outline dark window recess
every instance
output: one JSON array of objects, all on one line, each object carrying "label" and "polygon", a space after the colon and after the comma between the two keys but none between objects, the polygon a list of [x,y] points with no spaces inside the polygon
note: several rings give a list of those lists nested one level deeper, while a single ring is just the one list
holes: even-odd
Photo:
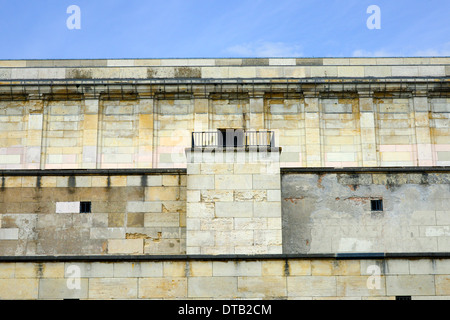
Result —
[{"label": "dark window recess", "polygon": [[374,211],[383,211],[383,200],[371,200],[371,210]]},{"label": "dark window recess", "polygon": [[81,202],[80,205],[80,213],[91,213],[91,202]]},{"label": "dark window recess", "polygon": [[219,129],[219,144],[223,147],[242,147],[244,144],[244,131],[241,129]]},{"label": "dark window recess", "polygon": [[408,301],[412,300],[411,297],[412,296],[396,296],[396,300],[399,301]]}]

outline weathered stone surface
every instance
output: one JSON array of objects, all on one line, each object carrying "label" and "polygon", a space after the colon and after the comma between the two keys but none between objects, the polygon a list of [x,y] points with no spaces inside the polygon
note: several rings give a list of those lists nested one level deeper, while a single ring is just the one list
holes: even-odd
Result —
[{"label": "weathered stone surface", "polygon": [[[440,184],[429,184],[422,174],[412,173],[395,174],[367,173],[351,176],[347,174],[336,175],[332,173],[320,175],[284,173],[282,177],[282,190],[283,244],[285,253],[368,252],[433,252],[437,250],[444,250],[448,224],[441,197],[448,193],[448,188]],[[370,201],[383,198],[383,212],[372,212]],[[359,184],[362,176],[369,183],[371,175],[373,184]]]},{"label": "weathered stone surface", "polygon": [[234,200],[237,201],[255,201],[259,202],[264,201],[267,199],[267,194],[266,190],[259,190],[243,191],[235,190],[234,193]]},{"label": "weathered stone surface", "polygon": [[[201,201],[204,202],[214,202],[212,203],[224,201],[227,202],[232,202],[235,198],[233,190],[201,190]],[[200,202],[200,199],[197,200]]]},{"label": "weathered stone surface", "polygon": [[38,292],[39,292],[39,279],[0,279],[0,288],[1,286],[0,298],[4,300],[35,300],[39,298]]},{"label": "weathered stone surface", "polygon": [[267,276],[265,277],[240,277],[238,280],[238,288],[239,296],[245,298],[270,298],[274,299],[279,298],[283,298],[287,296],[286,279],[281,276]]},{"label": "weathered stone surface", "polygon": [[252,189],[252,176],[250,175],[216,175],[215,178],[215,189],[228,190],[248,190]]},{"label": "weathered stone surface", "polygon": [[414,295],[425,296],[432,296],[436,294],[435,281],[434,276],[430,275],[394,275],[392,276],[386,276],[386,289],[387,295],[398,296],[410,296]]},{"label": "weathered stone surface", "polygon": [[448,275],[440,275],[435,277],[436,291],[436,295],[445,296],[449,296],[450,294],[450,276]]},{"label": "weathered stone surface", "polygon": [[[390,299],[396,296],[412,296],[416,299],[444,299],[449,296],[449,278],[448,259],[405,259],[403,264],[412,266],[409,274],[403,273],[403,267],[392,267],[389,275],[384,274],[388,265],[395,266],[396,259],[373,260],[345,259],[281,259],[229,260],[210,261],[191,259],[187,260],[169,259],[163,261],[131,262],[126,261],[109,263],[90,262],[74,263],[0,263],[0,298],[5,299],[162,299],[234,299],[238,298],[251,299],[380,299]],[[380,273],[373,273],[373,266],[378,266]],[[424,274],[431,271],[438,274]],[[394,273],[395,268],[400,274]]]},{"label": "weathered stone surface", "polygon": [[92,299],[102,300],[117,299],[134,299],[138,298],[138,278],[108,278],[99,278],[89,279],[89,298]]},{"label": "weathered stone surface", "polygon": [[237,217],[242,218],[249,217],[253,217],[253,203],[249,201],[241,202],[217,202],[215,205],[215,213],[216,217],[221,217],[226,218]]},{"label": "weathered stone surface", "polygon": [[343,260],[344,261],[326,260],[316,260],[311,263],[311,269],[312,275],[322,276],[325,275],[349,275],[347,276],[356,275],[360,275],[360,266],[359,261]]},{"label": "weathered stone surface", "polygon": [[212,275],[212,262],[210,261],[191,261],[193,262],[189,262],[189,276],[194,277],[211,277]]},{"label": "weathered stone surface", "polygon": [[88,279],[41,279],[39,282],[39,299],[48,299],[52,300],[67,299],[88,299]]},{"label": "weathered stone surface", "polygon": [[218,278],[202,277],[194,277],[188,279],[188,296],[194,298],[207,298],[213,296],[220,299],[221,298],[234,297],[238,296],[238,279],[235,277],[222,277]]},{"label": "weathered stone surface", "polygon": [[108,253],[111,254],[142,254],[143,252],[143,239],[111,239],[109,240],[108,241]]},{"label": "weathered stone surface", "polygon": [[297,297],[331,297],[336,296],[337,292],[336,281],[336,277],[332,276],[292,276],[287,278],[287,289],[288,297],[294,298]]},{"label": "weathered stone surface", "polygon": [[187,296],[187,279],[181,278],[163,277],[165,278],[143,278],[139,279],[139,299],[185,299]]},{"label": "weathered stone surface", "polygon": [[381,276],[377,281],[372,283],[370,278],[365,276],[344,276],[340,277],[337,277],[337,296],[342,297],[352,297],[375,296],[385,296],[386,294],[385,281]]}]

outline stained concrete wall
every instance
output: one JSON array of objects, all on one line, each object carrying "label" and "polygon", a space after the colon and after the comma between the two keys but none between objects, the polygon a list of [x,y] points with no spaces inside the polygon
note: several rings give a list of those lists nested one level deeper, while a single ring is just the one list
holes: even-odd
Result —
[{"label": "stained concrete wall", "polygon": [[[45,175],[13,175],[0,177],[0,251],[2,256],[28,256],[43,255],[186,254],[186,204],[203,199],[205,205],[223,201],[227,205],[236,201],[246,201],[259,209],[266,199],[275,208],[276,204],[273,192],[263,189],[256,191],[235,189],[221,192],[214,197],[201,185],[196,186],[187,194],[187,177],[184,171],[163,174],[141,175],[123,173],[118,175],[69,173],[57,176]],[[411,172],[394,171],[368,172],[332,172],[324,170],[300,172],[286,168],[281,171],[282,244],[284,253],[291,254],[305,253],[394,252],[447,252],[450,245],[450,180],[448,171],[437,172],[432,170]],[[238,219],[244,233],[262,227],[276,229],[280,226],[272,218],[263,217],[252,222],[248,218]],[[92,201],[92,213],[84,214],[79,212],[79,201]],[[370,209],[372,199],[383,199],[384,212],[374,212]],[[230,230],[232,220],[228,217],[216,222]],[[275,213],[268,209],[263,212],[256,211],[256,215],[270,215]],[[193,215],[205,215],[207,211],[197,208]],[[214,219],[204,224],[214,229]],[[202,170],[213,170],[214,166],[204,166]],[[242,215],[247,216],[254,213],[243,211]],[[235,167],[240,173],[246,167]],[[226,253],[216,249],[215,255]],[[251,173],[257,181],[259,176]],[[222,242],[225,247],[231,243]]]},{"label": "stained concrete wall", "polygon": [[307,258],[270,259],[262,258],[256,260],[228,259],[221,260],[195,259],[186,260],[165,258],[158,261],[147,260],[100,262],[61,261],[45,262],[0,262],[0,299],[26,300],[43,299],[89,299],[94,300],[117,299],[264,299],[299,299],[306,300],[335,299],[370,300],[394,300],[398,296],[411,296],[413,300],[432,299],[450,300],[450,260],[445,258],[408,258],[398,259],[390,258],[363,260],[357,259],[349,260],[330,258],[321,259]]},{"label": "stained concrete wall", "polygon": [[[450,245],[450,175],[449,171],[441,172],[406,172],[399,169],[390,171],[372,172],[357,170],[353,172],[343,171],[291,172],[283,169],[282,180],[283,241],[284,253],[331,253],[354,252],[448,252]],[[382,212],[372,211],[371,200],[382,199],[384,208]]]},{"label": "stained concrete wall", "polygon": [[[105,172],[97,174],[75,175],[69,173],[57,175],[18,175],[0,177],[0,255],[5,256],[79,255],[92,255],[185,254],[186,175],[173,171],[165,174],[121,175],[110,175]],[[80,202],[91,202],[91,213],[80,213]]]}]

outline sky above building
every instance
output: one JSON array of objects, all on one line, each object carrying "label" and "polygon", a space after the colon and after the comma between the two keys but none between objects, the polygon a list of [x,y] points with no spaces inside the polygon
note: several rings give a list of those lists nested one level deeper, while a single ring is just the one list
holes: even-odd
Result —
[{"label": "sky above building", "polygon": [[381,57],[414,56],[450,56],[450,0],[228,0],[0,0],[0,59],[71,59],[140,58],[206,58],[261,57]]}]

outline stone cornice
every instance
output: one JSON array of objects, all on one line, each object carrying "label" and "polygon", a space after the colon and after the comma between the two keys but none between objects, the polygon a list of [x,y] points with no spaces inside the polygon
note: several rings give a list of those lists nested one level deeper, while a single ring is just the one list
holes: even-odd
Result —
[{"label": "stone cornice", "polygon": [[135,79],[130,80],[120,79],[86,80],[8,80],[0,81],[0,100],[6,101],[41,100],[80,100],[91,99],[114,100],[159,99],[183,99],[206,98],[216,99],[239,98],[245,96],[249,98],[263,98],[278,99],[312,97],[339,97],[343,96],[364,97],[410,97],[415,96],[450,97],[450,78],[443,78],[377,78],[351,79],[347,78],[269,79],[150,79],[143,80]]}]

